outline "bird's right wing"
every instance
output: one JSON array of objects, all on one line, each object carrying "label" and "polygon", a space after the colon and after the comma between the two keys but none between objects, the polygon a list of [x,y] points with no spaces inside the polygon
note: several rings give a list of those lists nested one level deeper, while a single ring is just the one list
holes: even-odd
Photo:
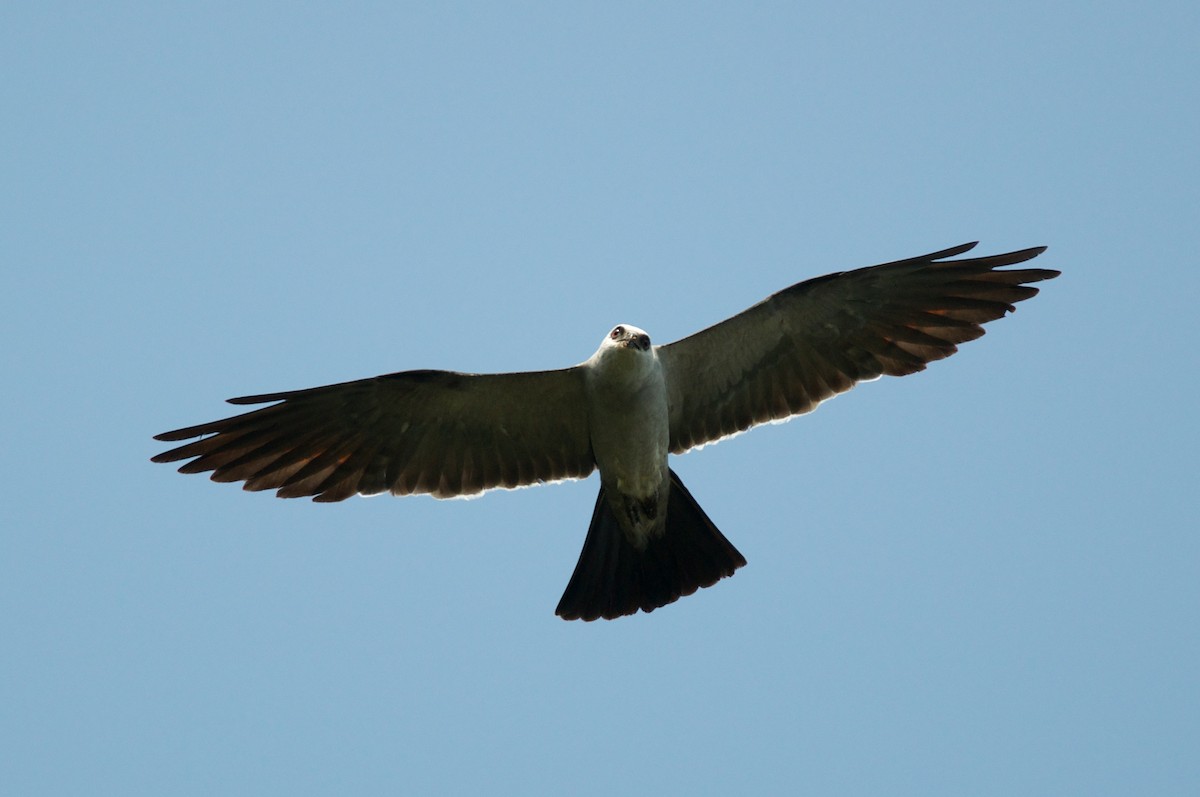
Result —
[{"label": "bird's right wing", "polygon": [[214,482],[244,481],[247,490],[275,489],[280,497],[313,496],[316,501],[340,501],[352,495],[428,493],[440,498],[474,494],[496,487],[506,488],[587,476],[594,469],[582,372],[578,367],[553,371],[479,375],[440,371],[410,371],[310,389],[229,399],[234,404],[276,403],[241,415],[160,434],[155,439],[172,442],[208,435],[153,457],[154,462],[188,461],[179,470],[187,474],[211,471]]},{"label": "bird's right wing", "polygon": [[1035,268],[999,270],[1035,258],[1044,247],[985,257],[946,260],[974,248],[973,243],[913,258],[806,280],[777,293],[749,309],[696,334],[657,349],[667,375],[671,452],[679,453],[763,423],[811,411],[823,400],[850,389],[858,382],[886,375],[904,375],[924,369],[928,362],[952,355],[959,344],[984,335],[982,324],[1003,317],[1016,303],[1036,295],[1038,289],[1025,285],[1059,276],[1057,271]]}]

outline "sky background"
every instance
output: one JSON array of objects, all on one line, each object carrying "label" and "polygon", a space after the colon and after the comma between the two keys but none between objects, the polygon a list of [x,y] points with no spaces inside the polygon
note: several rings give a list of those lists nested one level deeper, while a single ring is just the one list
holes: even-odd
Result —
[{"label": "sky background", "polygon": [[[0,14],[0,315],[5,499],[0,506],[0,786],[3,794],[595,794],[1194,795],[1200,791],[1200,547],[1197,534],[1196,301],[1200,285],[1200,11],[1195,3],[611,4],[518,3],[156,4],[8,3]],[[453,501],[381,498],[326,505],[279,500],[150,464],[157,432],[228,415],[223,399],[419,368],[501,371],[562,367],[587,359],[614,323],[634,323],[665,343],[712,324],[801,279],[973,241],[983,254],[1049,244],[1038,264],[1065,272],[981,339],[920,375],[866,384],[807,416],[672,460],[693,495],[750,562],[735,577],[652,614],[599,623],[565,623],[552,614],[584,540],[598,479]]]}]

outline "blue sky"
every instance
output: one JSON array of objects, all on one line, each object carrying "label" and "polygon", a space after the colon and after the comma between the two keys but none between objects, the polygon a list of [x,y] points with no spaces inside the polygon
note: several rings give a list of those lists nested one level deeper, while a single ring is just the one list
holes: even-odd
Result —
[{"label": "blue sky", "polygon": [[[538,4],[106,4],[18,4],[1,11],[0,275],[6,499],[0,506],[0,790],[10,794],[685,793],[1194,795],[1200,787],[1200,584],[1194,420],[1200,110],[1196,4],[1018,3],[996,4]],[[655,613],[608,623],[562,623],[552,612],[583,542],[597,480],[455,500],[376,498],[326,506],[248,493],[149,463],[155,432],[223,416],[227,396],[304,387],[411,368],[499,371],[562,367],[587,358],[613,323],[636,323],[662,343],[696,331],[804,278],[971,241],[986,253],[1049,244],[1039,263],[1065,274],[958,355],[916,376],[872,382],[784,426],[763,428],[672,462],[701,505],[750,561],[734,578]]]}]

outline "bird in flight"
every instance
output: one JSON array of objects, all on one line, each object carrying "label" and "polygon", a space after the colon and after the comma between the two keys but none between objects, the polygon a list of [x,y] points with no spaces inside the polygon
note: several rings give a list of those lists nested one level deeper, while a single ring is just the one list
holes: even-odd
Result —
[{"label": "bird in flight", "polygon": [[659,608],[732,574],[747,561],[713,524],[668,464],[668,457],[770,422],[806,413],[862,381],[914,373],[985,333],[981,325],[1000,318],[1039,291],[1027,284],[1058,277],[1059,271],[1038,268],[1002,269],[1036,258],[1045,246],[985,257],[953,259],[976,246],[971,243],[913,258],[802,281],[707,329],[666,345],[653,345],[647,332],[627,323],[613,327],[591,358],[573,367],[553,371],[483,374],[420,369],[320,387],[228,399],[233,405],[269,405],[231,417],[159,434],[154,439],[173,442],[196,439],[152,457],[159,463],[184,461],[180,473],[210,472],[214,482],[243,482],[246,490],[275,490],[278,497],[334,502],[356,495],[425,493],[444,498],[584,477],[599,469],[600,489],[579,560],[555,612],[564,619],[610,619]]}]

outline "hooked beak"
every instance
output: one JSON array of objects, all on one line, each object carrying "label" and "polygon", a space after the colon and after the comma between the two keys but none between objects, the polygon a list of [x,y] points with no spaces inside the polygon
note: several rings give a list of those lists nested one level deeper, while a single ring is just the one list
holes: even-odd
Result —
[{"label": "hooked beak", "polygon": [[634,348],[641,351],[647,351],[650,347],[650,340],[648,335],[644,334],[632,335],[623,342],[626,347]]}]

